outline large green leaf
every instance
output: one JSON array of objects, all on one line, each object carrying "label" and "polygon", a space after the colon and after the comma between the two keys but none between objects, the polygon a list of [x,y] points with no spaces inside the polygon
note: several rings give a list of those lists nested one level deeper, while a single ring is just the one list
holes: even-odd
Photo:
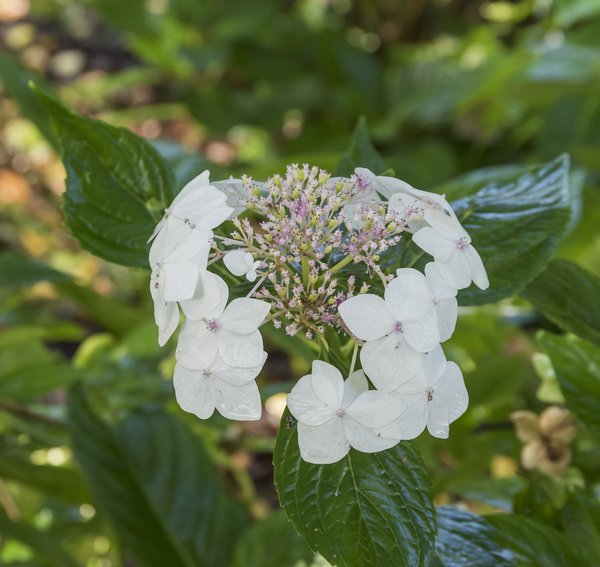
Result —
[{"label": "large green leaf", "polygon": [[94,414],[81,387],[72,390],[69,400],[69,422],[75,456],[83,468],[99,505],[109,517],[124,548],[131,552],[142,565],[150,567],[221,567],[228,564],[232,544],[245,523],[245,512],[229,498],[200,442],[179,420],[163,412],[136,413],[128,417],[117,427],[110,426]]},{"label": "large green leaf", "polygon": [[109,261],[132,266],[147,266],[147,241],[163,210],[173,199],[175,186],[170,168],[151,145],[128,130],[78,116],[70,112],[59,103],[35,89],[47,109],[55,126],[62,149],[63,160],[67,173],[67,187],[64,204],[67,226],[83,248]]},{"label": "large green leaf", "polygon": [[487,515],[486,520],[496,529],[491,540],[513,551],[517,556],[519,560],[517,564],[521,567],[583,567],[588,564],[583,558],[579,556],[567,539],[561,533],[546,525],[526,517],[512,514]]},{"label": "large green leaf", "polygon": [[567,407],[586,425],[591,429],[600,432],[600,349],[593,345],[574,336],[559,336],[544,332],[538,335],[538,340],[547,352],[551,360],[565,398]]},{"label": "large green leaf", "polygon": [[391,565],[414,567],[426,565],[434,545],[435,523],[435,511],[431,501],[429,480],[419,453],[411,443],[403,442],[385,452],[367,454],[351,450],[347,456],[335,464],[325,465],[310,464],[302,460],[299,453],[296,427],[287,411],[282,419],[274,453],[275,479],[280,501],[291,521],[313,550],[324,556],[329,562],[340,567],[386,567]]},{"label": "large green leaf", "polygon": [[231,567],[294,567],[300,561],[311,562],[314,555],[296,531],[283,511],[277,511],[265,519],[251,526],[240,538],[235,548]]},{"label": "large green leaf", "polygon": [[600,504],[595,496],[587,493],[580,489],[576,489],[570,496],[561,513],[564,530],[568,538],[572,542],[585,552],[587,556],[596,560],[600,561]]},{"label": "large green leaf", "polygon": [[337,168],[335,174],[341,176],[348,176],[352,175],[356,167],[364,167],[369,169],[377,175],[382,174],[389,169],[373,145],[368,128],[366,119],[361,117],[356,126],[348,149],[341,158]]},{"label": "large green leaf", "polygon": [[501,182],[491,182],[474,194],[454,202],[453,206],[473,240],[473,244],[481,256],[489,276],[490,286],[488,290],[482,291],[472,286],[459,294],[459,302],[464,305],[475,305],[493,302],[517,293],[544,268],[564,236],[571,218],[571,194],[569,190],[569,160],[567,156],[561,156],[553,161],[520,170]]},{"label": "large green leaf", "polygon": [[452,507],[447,506],[437,508],[437,519],[438,531],[435,548],[436,561],[434,565],[453,567],[470,567],[474,565],[478,567],[507,567],[515,565],[515,559],[512,552],[502,547],[493,540],[494,529],[486,522],[485,518],[469,512]]},{"label": "large green leaf", "polygon": [[561,259],[553,259],[538,277],[527,286],[521,295],[528,300],[551,320],[564,329],[574,333],[587,340],[600,344],[600,279],[592,273],[581,268],[572,262]]}]

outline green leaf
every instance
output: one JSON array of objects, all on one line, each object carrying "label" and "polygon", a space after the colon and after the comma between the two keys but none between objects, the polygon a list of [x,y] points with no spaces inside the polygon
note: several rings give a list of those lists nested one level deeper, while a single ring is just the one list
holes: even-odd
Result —
[{"label": "green leaf", "polygon": [[507,567],[515,565],[515,559],[511,551],[503,548],[493,541],[494,528],[489,525],[484,518],[475,514],[449,506],[437,507],[437,516],[438,534],[436,538],[435,551],[437,559],[437,565],[452,567],[470,567],[474,565],[478,567]]},{"label": "green leaf", "polygon": [[518,565],[525,567],[571,567],[587,565],[573,550],[568,540],[559,532],[546,525],[526,517],[512,514],[487,515],[486,519],[496,530],[491,540],[513,551],[519,559]]},{"label": "green leaf", "polygon": [[15,289],[29,287],[40,281],[47,281],[53,283],[60,283],[72,280],[70,276],[62,272],[57,271],[46,265],[35,261],[25,256],[13,253],[4,253],[0,255],[0,287],[9,287]]},{"label": "green leaf", "polygon": [[229,498],[200,442],[179,420],[163,412],[134,413],[117,426],[110,426],[94,414],[81,388],[74,388],[69,398],[69,422],[75,456],[83,468],[97,501],[112,522],[122,544],[146,567],[220,567],[228,564],[232,544],[245,523],[245,512]]},{"label": "green leaf", "polygon": [[148,265],[146,242],[161,216],[161,212],[175,197],[173,175],[165,162],[151,145],[128,130],[78,116],[70,112],[59,103],[36,89],[37,94],[50,114],[57,131],[62,150],[63,161],[67,172],[67,189],[64,200],[64,209],[67,226],[83,248],[107,260],[125,265],[144,267]]},{"label": "green leaf", "polygon": [[389,169],[373,145],[368,128],[366,119],[361,116],[354,130],[350,145],[348,149],[339,162],[335,175],[340,176],[349,176],[353,174],[356,167],[364,167],[369,169],[377,175],[383,174]]},{"label": "green leaf", "polygon": [[574,333],[587,340],[600,344],[600,279],[592,273],[581,268],[574,263],[564,259],[553,259],[538,277],[527,286],[521,295],[552,321],[563,329]]},{"label": "green leaf", "polygon": [[296,428],[288,411],[282,418],[274,455],[275,479],[280,501],[291,521],[313,550],[338,567],[391,566],[403,566],[418,567],[426,564],[434,546],[435,512],[430,496],[429,480],[419,453],[411,443],[403,442],[385,452],[367,454],[351,450],[347,456],[335,464],[315,465],[302,460],[299,453]]},{"label": "green leaf", "polygon": [[0,533],[2,536],[2,540],[10,538],[17,540],[31,548],[37,559],[36,564],[45,566],[50,565],[58,567],[77,567],[77,565],[71,557],[58,545],[53,537],[38,530],[24,522],[14,522],[9,519],[3,509],[0,508]]},{"label": "green leaf", "polygon": [[562,511],[562,521],[565,533],[568,539],[581,549],[585,551],[586,556],[591,558],[600,559],[600,505],[592,495],[585,493],[582,489],[577,489],[570,496],[565,506]]},{"label": "green leaf", "polygon": [[600,350],[595,346],[574,336],[559,336],[543,332],[538,335],[538,340],[550,357],[568,407],[583,423],[591,429],[600,432]]},{"label": "green leaf", "polygon": [[277,511],[265,519],[251,526],[240,538],[234,550],[231,567],[293,567],[302,560],[309,564],[314,556],[288,519],[283,511]]},{"label": "green leaf", "polygon": [[571,218],[571,195],[569,189],[569,158],[564,155],[550,162],[523,169],[501,182],[492,182],[475,193],[452,204],[482,258],[490,280],[490,288],[482,292],[473,286],[459,293],[459,303],[463,305],[476,305],[494,302],[517,293],[542,271],[564,236]]}]

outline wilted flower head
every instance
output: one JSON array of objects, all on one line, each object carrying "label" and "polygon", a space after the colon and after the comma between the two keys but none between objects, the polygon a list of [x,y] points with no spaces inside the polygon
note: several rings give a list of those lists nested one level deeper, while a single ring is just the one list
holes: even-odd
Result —
[{"label": "wilted flower head", "polygon": [[549,406],[539,416],[531,411],[516,411],[511,414],[511,419],[514,425],[517,437],[525,444],[521,453],[521,463],[526,470],[537,470],[550,476],[560,476],[570,464],[572,456],[570,445],[576,437],[576,427],[570,412],[565,408],[557,406]]}]

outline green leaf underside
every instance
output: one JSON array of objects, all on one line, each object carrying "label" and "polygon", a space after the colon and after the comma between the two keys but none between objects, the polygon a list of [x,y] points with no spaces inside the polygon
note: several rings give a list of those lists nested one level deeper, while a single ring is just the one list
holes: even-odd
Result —
[{"label": "green leaf underside", "polygon": [[147,266],[147,241],[160,216],[160,211],[170,203],[175,196],[172,172],[155,149],[148,143],[128,130],[72,114],[61,105],[38,90],[38,95],[50,113],[62,148],[63,160],[67,173],[67,189],[64,200],[64,210],[68,228],[83,248],[109,261],[131,266]]},{"label": "green leaf underside", "polygon": [[419,453],[410,442],[403,442],[388,451],[370,454],[352,451],[339,462],[328,465],[313,465],[302,460],[299,453],[296,428],[287,411],[283,416],[274,454],[275,479],[280,501],[293,524],[314,551],[320,553],[332,564],[342,567],[410,566],[417,567],[426,564],[434,545],[435,523],[435,511],[431,502],[429,480]]},{"label": "green leaf underside", "polygon": [[469,512],[448,506],[437,508],[437,516],[438,534],[436,538],[436,565],[451,567],[508,567],[516,565],[515,559],[511,551],[503,548],[493,540],[495,529],[490,526],[483,517]]},{"label": "green leaf underside", "polygon": [[563,155],[550,162],[520,170],[510,181],[489,184],[475,194],[452,203],[460,219],[464,219],[463,225],[472,238],[473,244],[481,256],[489,277],[490,285],[488,290],[482,291],[473,286],[459,293],[459,303],[463,305],[476,305],[498,301],[518,292],[542,271],[564,236],[571,218],[571,195],[569,189],[569,158]]},{"label": "green leaf underside", "polygon": [[566,330],[574,333],[585,339],[600,345],[600,279],[592,273],[581,268],[574,263],[564,259],[553,259],[538,277],[528,285],[521,295],[557,325]]},{"label": "green leaf underside", "polygon": [[600,414],[598,410],[598,401],[600,397],[600,350],[597,346],[593,345],[574,336],[559,336],[544,332],[538,335],[538,340],[549,355],[565,398],[567,407],[587,426],[596,433],[600,432]]},{"label": "green leaf underside", "polygon": [[576,552],[565,537],[561,533],[546,525],[524,516],[512,514],[487,515],[486,519],[495,529],[493,538],[495,542],[512,550],[518,558],[517,565],[525,567],[583,567],[588,565]]},{"label": "green leaf underside", "polygon": [[225,491],[198,439],[177,419],[165,413],[159,412],[133,414],[116,427],[111,427],[94,414],[82,389],[78,387],[72,390],[69,399],[69,421],[75,457],[82,466],[98,501],[114,524],[122,544],[145,567],[220,567],[228,564],[231,546],[245,523],[245,512],[231,500]]}]

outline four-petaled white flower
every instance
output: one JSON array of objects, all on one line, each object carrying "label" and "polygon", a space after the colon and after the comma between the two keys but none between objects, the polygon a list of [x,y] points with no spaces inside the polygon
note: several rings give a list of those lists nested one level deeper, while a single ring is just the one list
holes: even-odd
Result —
[{"label": "four-petaled white flower", "polygon": [[411,267],[397,270],[397,277],[388,284],[383,299],[373,294],[364,294],[352,297],[339,305],[339,312],[346,326],[356,337],[366,342],[361,350],[360,357],[363,368],[375,386],[383,390],[392,390],[416,374],[420,367],[422,354],[435,348],[440,343],[440,336],[432,293],[424,275]]},{"label": "four-petaled white flower", "polygon": [[460,369],[455,363],[447,361],[440,346],[424,357],[422,368],[415,377],[400,386],[392,393],[407,406],[407,410],[394,422],[376,431],[381,435],[387,437],[396,437],[403,440],[407,440],[415,438],[427,427],[431,435],[440,438],[448,438],[450,424],[464,413],[468,405],[468,395]]},{"label": "four-petaled white flower", "polygon": [[393,422],[406,410],[404,403],[398,398],[388,393],[368,389],[368,383],[362,371],[356,371],[344,382],[342,375],[334,366],[321,361],[313,361],[312,373],[300,379],[287,397],[289,410],[298,421],[298,440],[301,456],[306,461],[317,464],[325,464],[337,462],[347,454],[351,447],[363,452],[375,452],[387,449],[397,444],[398,438],[384,436],[373,431]]},{"label": "four-petaled white flower", "polygon": [[270,308],[268,303],[261,300],[245,298],[235,299],[226,306],[228,298],[228,288],[221,278],[214,276],[220,288],[220,301],[216,304],[213,298],[202,295],[185,303],[182,308],[188,317],[181,330],[176,351],[176,358],[179,364],[191,370],[203,370],[213,363],[218,354],[227,365],[244,368],[256,367],[262,362],[263,340],[258,328],[263,322]]},{"label": "four-petaled white flower", "polygon": [[425,274],[433,295],[433,302],[436,312],[440,337],[440,342],[444,342],[450,338],[455,329],[458,313],[457,292],[456,288],[450,286],[440,273],[439,268],[434,262],[430,262],[424,267]]},{"label": "four-petaled white flower", "polygon": [[173,201],[156,227],[149,240],[155,238],[159,233],[164,231],[169,232],[182,226],[204,230],[210,230],[218,226],[232,214],[233,208],[226,204],[226,194],[210,184],[208,169],[191,181],[182,189]]},{"label": "four-petaled white flower", "polygon": [[261,370],[267,355],[263,351],[261,363],[255,367],[245,368],[233,367],[226,364],[219,356],[206,368],[199,370],[188,369],[179,364],[175,365],[174,378],[174,385],[177,402],[186,411],[194,414],[202,419],[208,419],[213,413],[215,408],[226,418],[237,420],[259,420],[262,410],[259,390],[254,380]]},{"label": "four-petaled white flower", "polygon": [[150,289],[154,304],[155,321],[159,330],[159,343],[162,347],[172,334],[177,326],[179,319],[179,311],[175,302],[189,300],[194,294],[201,271],[205,270],[209,249],[209,239],[213,233],[209,231],[178,229],[177,236],[181,235],[181,239],[173,238],[173,232],[161,232],[157,237],[150,251],[149,259],[152,272],[150,282]]},{"label": "four-petaled white flower", "polygon": [[479,254],[471,244],[471,238],[461,225],[451,217],[440,211],[429,210],[424,212],[424,218],[429,226],[422,228],[413,235],[413,241],[422,249],[433,256],[435,262],[444,278],[449,284],[457,289],[462,289],[468,287],[472,281],[482,290],[487,289],[489,285],[488,277]]},{"label": "four-petaled white flower", "polygon": [[253,282],[255,281],[258,275],[256,270],[258,269],[261,263],[259,260],[255,261],[251,253],[243,250],[233,250],[224,255],[223,261],[228,270],[235,276],[245,276],[248,281]]}]

